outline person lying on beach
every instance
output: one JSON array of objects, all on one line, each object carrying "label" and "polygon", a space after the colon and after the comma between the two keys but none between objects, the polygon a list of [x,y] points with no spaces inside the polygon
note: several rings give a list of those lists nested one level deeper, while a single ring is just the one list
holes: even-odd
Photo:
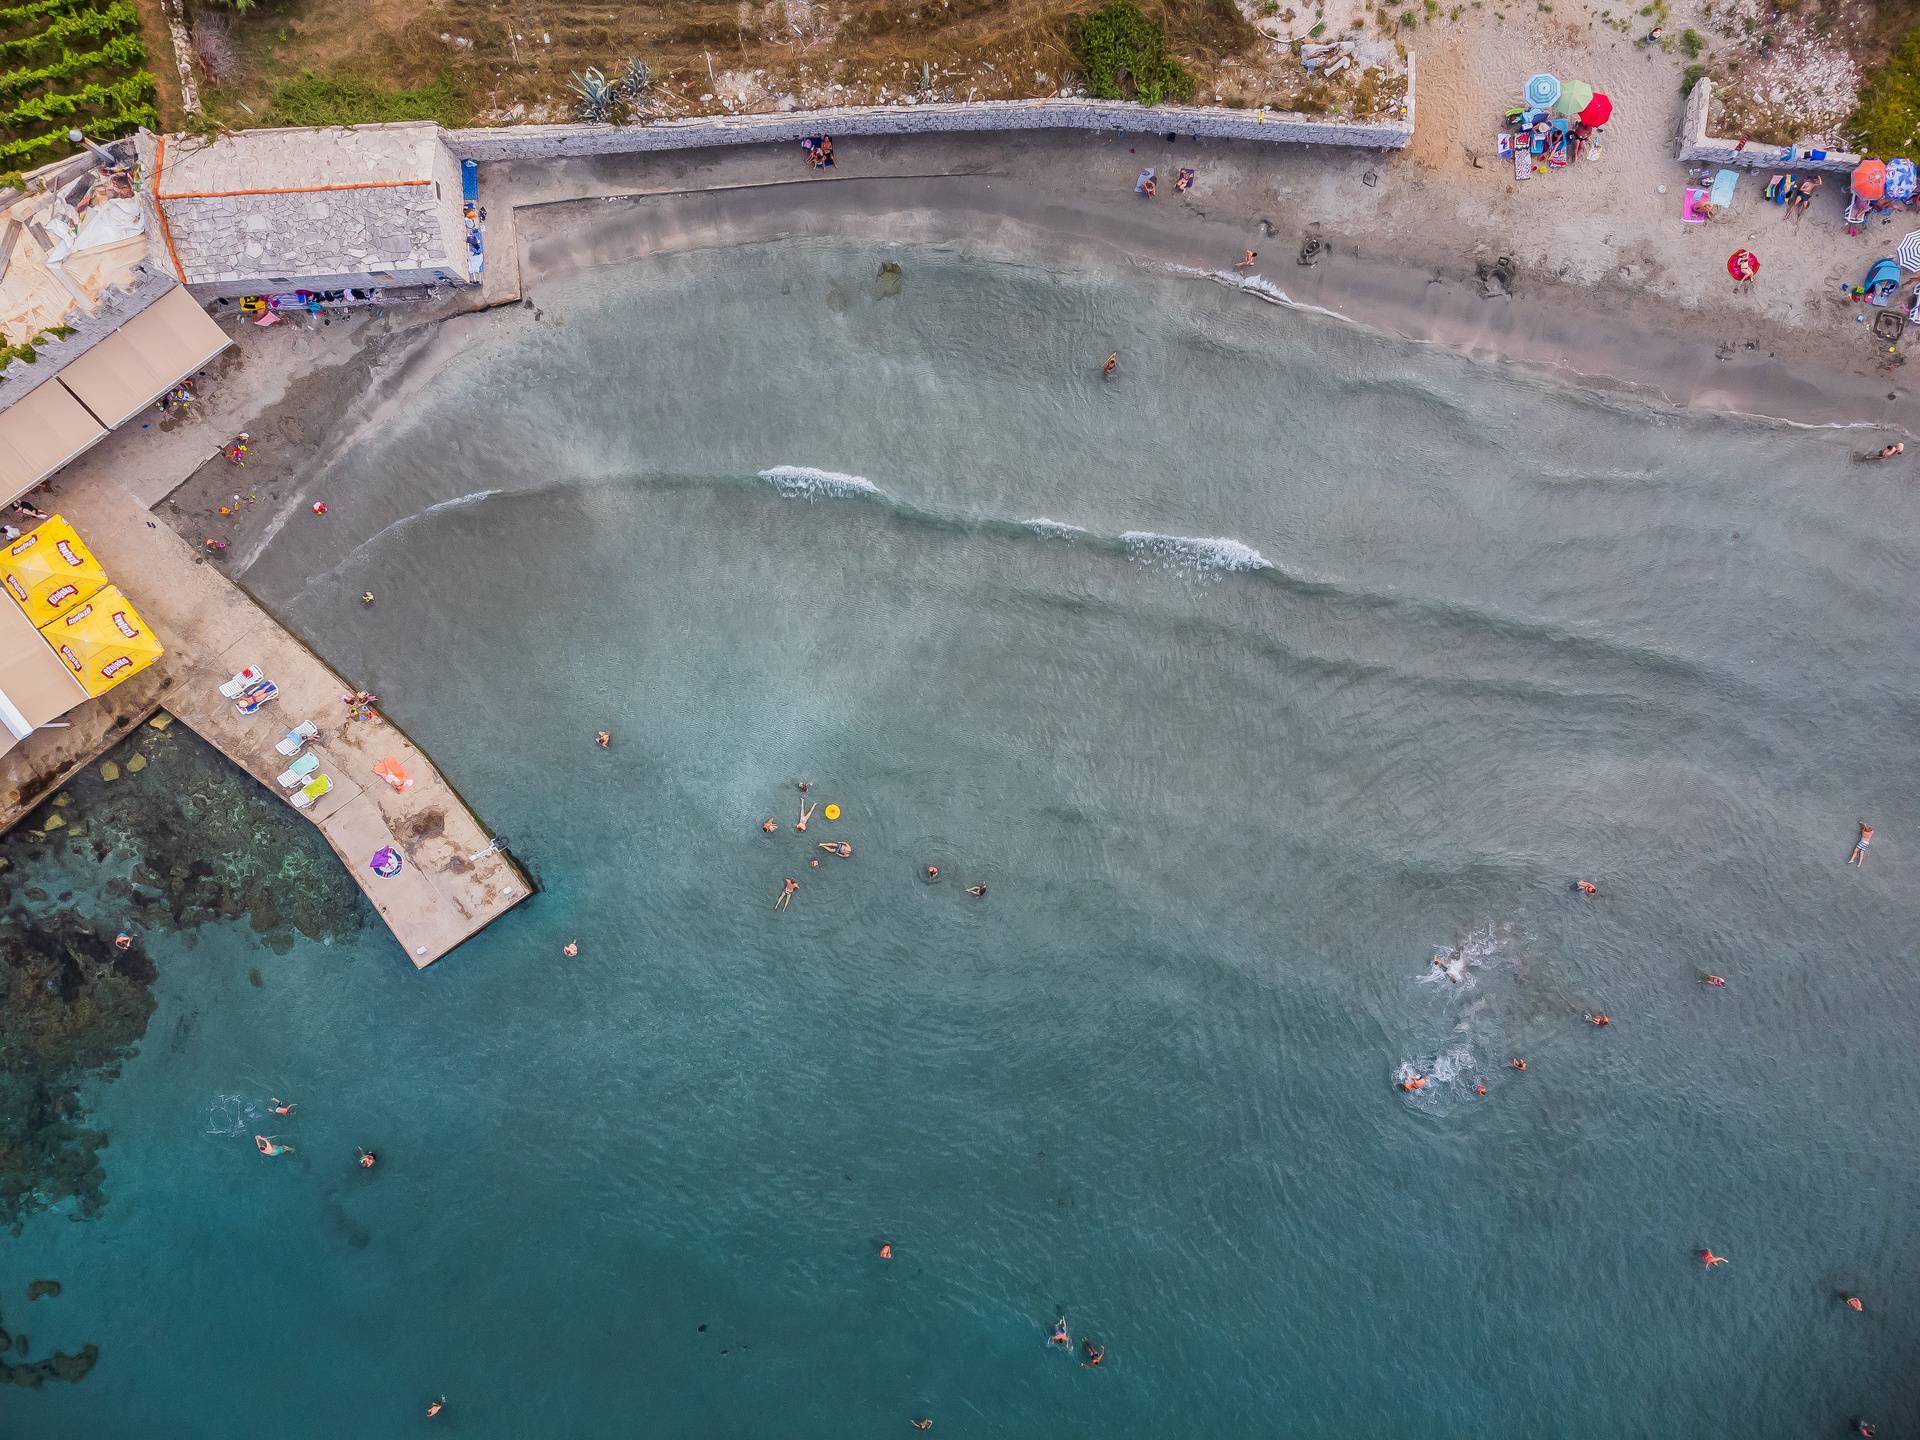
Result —
[{"label": "person lying on beach", "polygon": [[1156,191],[1156,181],[1155,172],[1149,168],[1143,170],[1137,178],[1135,187],[1136,193],[1149,198],[1154,198]]},{"label": "person lying on beach", "polygon": [[1191,167],[1182,167],[1178,172],[1176,180],[1176,191],[1183,193],[1189,190],[1193,187],[1196,177],[1196,171]]},{"label": "person lying on beach", "polygon": [[1242,259],[1235,264],[1235,269],[1242,269],[1251,268],[1257,259],[1257,251],[1248,248],[1244,254]]},{"label": "person lying on beach", "polygon": [[849,842],[818,842],[817,848],[840,858],[851,858],[854,849]]},{"label": "person lying on beach", "polygon": [[1822,185],[1822,177],[1816,175],[1803,179],[1793,186],[1787,197],[1787,207],[1790,217],[1797,222],[1807,211],[1816,192]]},{"label": "person lying on beach", "polygon": [[799,887],[800,882],[788,876],[783,882],[783,890],[774,904],[775,910],[784,910],[788,908],[792,897]]},{"label": "person lying on beach", "polygon": [[1850,855],[1848,863],[1857,866],[1863,863],[1865,851],[1870,844],[1874,831],[1874,827],[1860,821],[1858,840]]}]

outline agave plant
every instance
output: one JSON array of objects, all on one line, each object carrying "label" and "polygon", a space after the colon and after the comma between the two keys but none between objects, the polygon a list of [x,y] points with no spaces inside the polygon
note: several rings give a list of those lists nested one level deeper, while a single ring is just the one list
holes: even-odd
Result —
[{"label": "agave plant", "polygon": [[596,124],[608,122],[617,97],[616,89],[597,68],[589,68],[585,73],[572,75],[571,86],[579,97],[576,106],[577,119],[585,123]]},{"label": "agave plant", "polygon": [[625,73],[613,88],[620,98],[630,103],[638,100],[648,91],[651,81],[650,67],[642,60],[630,58]]},{"label": "agave plant", "polygon": [[918,89],[920,94],[924,96],[929,94],[932,90],[932,75],[929,63],[923,60],[919,66]]}]

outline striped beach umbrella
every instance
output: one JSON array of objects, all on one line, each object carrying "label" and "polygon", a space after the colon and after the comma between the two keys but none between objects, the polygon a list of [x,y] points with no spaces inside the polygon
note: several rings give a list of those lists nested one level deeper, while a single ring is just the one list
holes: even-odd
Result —
[{"label": "striped beach umbrella", "polygon": [[1546,108],[1552,106],[1561,94],[1561,83],[1557,77],[1549,73],[1537,73],[1527,81],[1524,92],[1527,103],[1534,108]]},{"label": "striped beach umbrella", "polygon": [[1920,171],[1912,160],[1895,157],[1887,162],[1885,197],[1891,200],[1902,201],[1910,200],[1920,188]]},{"label": "striped beach umbrella", "polygon": [[1899,243],[1896,254],[1902,270],[1920,272],[1920,229],[1906,234]]}]

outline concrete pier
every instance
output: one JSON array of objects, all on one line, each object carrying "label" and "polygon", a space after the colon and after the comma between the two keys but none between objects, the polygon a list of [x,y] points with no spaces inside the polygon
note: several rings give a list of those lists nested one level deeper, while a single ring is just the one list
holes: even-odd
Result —
[{"label": "concrete pier", "polygon": [[[153,522],[146,507],[100,466],[64,476],[56,503],[168,647],[163,660],[124,687],[71,713],[72,729],[40,731],[0,759],[0,832],[13,825],[75,768],[162,707],[262,782],[279,804],[290,803],[275,779],[290,764],[274,745],[295,724],[312,719],[321,733],[309,746],[334,789],[300,814],[316,824],[417,967],[433,963],[531,893],[531,885],[507,857],[497,853],[480,857],[492,838],[422,752],[384,718],[350,721],[340,697],[352,688],[173,531]],[[280,698],[252,716],[240,716],[218,686],[249,664],[279,685]],[[375,762],[392,756],[415,781],[403,794],[372,773]],[[369,869],[370,856],[389,844],[405,857],[401,873],[384,879]]]}]

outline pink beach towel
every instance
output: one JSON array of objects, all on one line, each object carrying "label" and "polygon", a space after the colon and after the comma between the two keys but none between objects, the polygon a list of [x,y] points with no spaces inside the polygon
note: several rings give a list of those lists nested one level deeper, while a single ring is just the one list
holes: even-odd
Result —
[{"label": "pink beach towel", "polygon": [[1705,224],[1705,218],[1696,213],[1696,205],[1705,195],[1705,191],[1698,188],[1688,188],[1685,192],[1682,216],[1683,223],[1692,224]]}]

